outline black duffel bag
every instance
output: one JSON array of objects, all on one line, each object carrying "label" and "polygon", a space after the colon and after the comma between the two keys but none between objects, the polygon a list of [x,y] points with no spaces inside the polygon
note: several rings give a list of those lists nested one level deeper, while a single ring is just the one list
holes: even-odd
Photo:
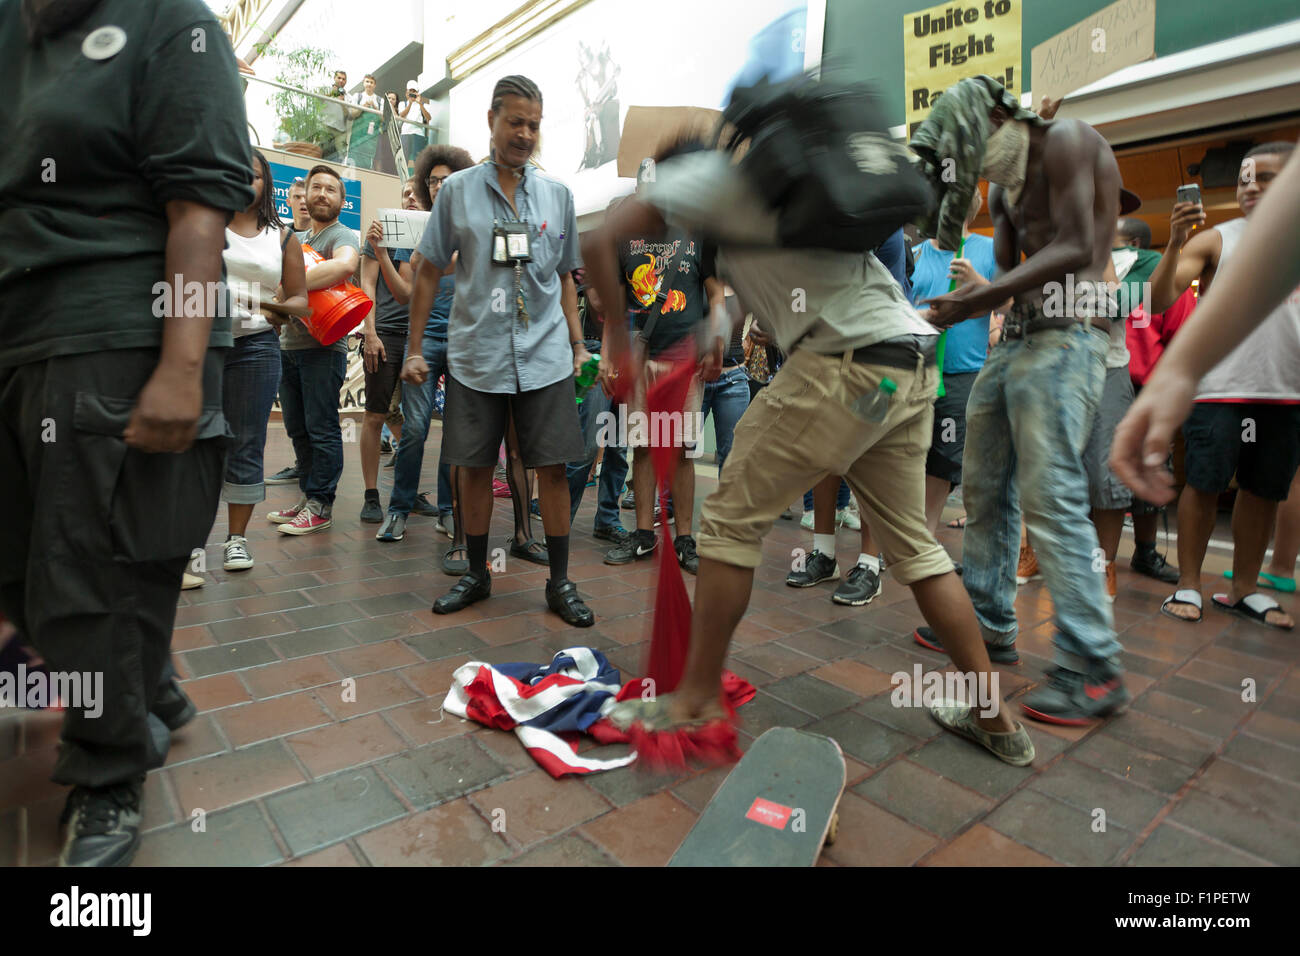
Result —
[{"label": "black duffel bag", "polygon": [[867,84],[824,83],[804,75],[774,85],[765,81],[735,91],[721,121],[734,128],[726,147],[733,150],[745,139],[750,141],[739,167],[778,215],[781,246],[861,251],[873,250],[897,230],[926,211],[935,200],[929,184],[913,166],[908,149],[890,139],[879,95]]}]

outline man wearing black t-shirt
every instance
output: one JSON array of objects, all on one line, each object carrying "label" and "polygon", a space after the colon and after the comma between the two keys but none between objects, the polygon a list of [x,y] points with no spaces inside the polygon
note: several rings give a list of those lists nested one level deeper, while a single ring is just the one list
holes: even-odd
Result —
[{"label": "man wearing black t-shirt", "polygon": [[[659,357],[702,329],[707,313],[718,311],[717,322],[729,329],[724,300],[724,287],[714,274],[713,251],[699,239],[680,230],[670,230],[657,239],[631,238],[619,243],[619,267],[633,325],[646,344],[648,380],[665,368]],[[683,449],[670,482],[676,534],[673,546],[682,569],[694,574],[699,562],[691,529],[694,506],[694,446],[698,441],[703,382],[717,380],[721,358],[710,350],[700,376],[692,384],[683,415]],[[644,395],[635,395],[626,410],[618,413],[628,417],[628,443],[633,452],[633,489],[638,527],[625,542],[610,550],[604,559],[607,564],[622,565],[651,556],[657,546],[654,533],[655,479],[647,445],[638,441],[638,431],[632,423],[634,415],[645,411]],[[653,442],[662,436],[652,422],[643,435]]]},{"label": "man wearing black t-shirt", "polygon": [[[168,674],[169,651],[183,569],[211,529],[222,485],[227,425],[222,413],[223,352],[233,344],[222,262],[226,222],[253,200],[251,156],[235,57],[214,15],[201,0],[25,0],[0,4],[0,84],[8,94],[0,118],[0,218],[0,498],[8,507],[0,529],[0,613],[12,620],[51,667],[87,694],[66,709],[53,780],[73,787],[65,808],[66,836],[59,863],[80,866],[126,865],[138,846],[144,773],[165,763],[169,732],[194,717],[195,707]],[[67,109],[69,91],[76,91],[77,109]]]}]

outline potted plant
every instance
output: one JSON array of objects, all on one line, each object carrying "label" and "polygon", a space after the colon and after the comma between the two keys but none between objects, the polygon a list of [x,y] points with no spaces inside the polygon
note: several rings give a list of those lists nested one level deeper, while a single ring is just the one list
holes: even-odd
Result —
[{"label": "potted plant", "polygon": [[[279,121],[279,131],[288,142],[277,142],[277,148],[317,158],[322,156],[321,143],[328,132],[324,120],[323,111],[328,105],[315,97],[280,89],[270,98]],[[320,92],[321,80],[327,73],[327,68],[338,59],[332,51],[309,47],[304,47],[287,52],[270,45],[263,44],[258,46],[259,53],[273,59],[279,68],[275,81],[284,85],[313,92]]]}]

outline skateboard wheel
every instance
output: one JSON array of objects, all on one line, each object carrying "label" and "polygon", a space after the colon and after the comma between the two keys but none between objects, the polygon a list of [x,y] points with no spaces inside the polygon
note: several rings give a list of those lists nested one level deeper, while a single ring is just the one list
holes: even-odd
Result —
[{"label": "skateboard wheel", "polygon": [[832,815],[829,826],[825,842],[826,845],[833,845],[838,835],[839,816],[837,812]]}]

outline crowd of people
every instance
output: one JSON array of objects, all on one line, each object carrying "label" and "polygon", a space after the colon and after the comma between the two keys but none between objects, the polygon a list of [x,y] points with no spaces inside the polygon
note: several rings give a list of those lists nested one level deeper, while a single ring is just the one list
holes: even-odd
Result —
[{"label": "crowd of people", "polygon": [[[1041,574],[1052,599],[1057,661],[1021,704],[1027,718],[1076,726],[1121,713],[1128,701],[1112,609],[1125,516],[1133,518],[1133,571],[1177,586],[1160,610],[1192,627],[1202,618],[1201,571],[1220,496],[1236,478],[1232,580],[1213,606],[1288,631],[1294,620],[1259,588],[1292,591],[1300,521],[1300,300],[1292,284],[1255,281],[1256,325],[1206,331],[1194,301],[1249,269],[1264,195],[1298,176],[1290,142],[1261,143],[1243,157],[1236,194],[1242,217],[1207,229],[1200,203],[1175,203],[1166,253],[1156,254],[1107,142],[1087,124],[1031,110],[990,77],[964,79],[942,96],[911,140],[937,196],[936,212],[869,251],[781,248],[777,216],[730,157],[687,134],[665,143],[653,158],[655,171],[580,238],[572,190],[535,164],[544,94],[525,76],[502,77],[488,102],[488,158],[445,144],[418,149],[401,204],[430,214],[416,248],[389,248],[378,222],[359,235],[339,222],[344,185],[333,165],[317,164],[291,189],[292,224],[278,219],[266,157],[248,145],[233,51],[190,57],[188,26],[216,23],[203,3],[102,1],[98,12],[158,41],[103,58],[97,95],[115,106],[68,114],[40,50],[87,14],[75,5],[14,4],[0,11],[0,38],[12,41],[32,85],[0,129],[27,131],[0,173],[0,198],[14,225],[0,241],[0,487],[17,506],[0,548],[0,610],[53,669],[107,674],[104,720],[67,712],[54,780],[70,786],[62,864],[94,866],[128,862],[138,842],[144,772],[165,762],[168,734],[195,714],[168,661],[176,603],[191,552],[205,543],[221,497],[228,507],[223,569],[248,574],[257,566],[246,532],[269,482],[296,482],[298,501],[265,517],[290,537],[329,531],[345,456],[338,404],[348,340],[323,345],[302,321],[310,294],[358,276],[373,305],[358,333],[367,397],[359,441],[364,521],[385,544],[402,542],[411,513],[429,515],[450,541],[439,566],[457,581],[432,609],[447,616],[490,598],[489,532],[494,496],[512,499],[512,557],[549,568],[543,600],[565,624],[585,629],[599,619],[568,574],[571,529],[587,486],[598,489],[592,536],[611,544],[605,563],[622,567],[655,555],[659,522],[674,524],[672,560],[697,577],[687,671],[674,692],[620,703],[610,716],[621,727],[674,733],[728,718],[718,694],[731,637],[747,609],[765,534],[802,498],[813,547],[786,580],[794,588],[836,581],[831,601],[862,608],[880,594],[884,572],[911,589],[924,620],[914,639],[974,676],[1017,661],[1016,585]],[[697,433],[680,436],[661,503],[646,436],[602,439],[602,412],[645,412],[650,388],[685,364],[694,366],[683,413],[714,420],[718,489],[695,508]],[[1034,760],[1033,740],[1005,706],[986,711],[958,702],[930,708],[939,724],[1016,766]],[[277,394],[296,462],[265,478],[267,432]],[[945,505],[960,486],[965,517],[959,566],[935,538]],[[1177,446],[1177,570],[1156,549],[1159,507],[1172,497]],[[189,281],[236,289],[227,314],[186,308]],[[436,505],[420,492],[426,444],[442,393]],[[959,139],[978,148],[954,179],[930,163]],[[393,488],[385,509],[378,482],[384,428],[394,435]],[[841,581],[835,526],[860,532],[860,550]],[[426,123],[430,113],[412,85],[401,116]],[[31,176],[51,154],[61,164],[57,187]],[[210,104],[202,122],[170,105],[192,96]],[[128,214],[141,226],[128,251],[115,224]],[[985,205],[994,226],[991,240],[970,230]],[[1086,292],[1059,308],[1051,290],[1061,284]],[[88,122],[109,149],[81,150]],[[338,126],[332,157],[357,147]],[[376,108],[371,76],[355,106]],[[128,107],[147,121],[120,128]]]}]

